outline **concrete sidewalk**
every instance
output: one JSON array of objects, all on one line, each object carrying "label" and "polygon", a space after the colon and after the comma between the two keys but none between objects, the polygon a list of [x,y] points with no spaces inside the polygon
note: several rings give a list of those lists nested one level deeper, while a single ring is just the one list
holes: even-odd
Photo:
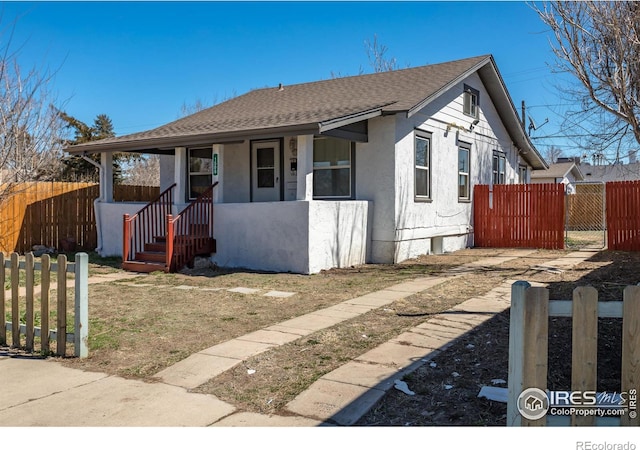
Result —
[{"label": "concrete sidewalk", "polygon": [[[409,296],[428,289],[449,279],[483,267],[488,267],[533,253],[528,250],[508,250],[498,257],[488,258],[462,266],[443,276],[415,279],[274,325],[203,350],[158,373],[159,383],[150,383],[67,368],[53,361],[27,357],[15,357],[0,353],[0,424],[5,426],[287,426],[352,425],[393,386],[393,380],[415,370],[473,328],[509,307],[510,282],[504,283],[483,296],[470,299],[366,353],[322,377],[287,405],[287,416],[268,416],[237,411],[235,407],[209,395],[192,393],[188,390],[200,385],[252,356]],[[567,268],[585,260],[597,252],[575,252],[545,264],[549,267]]]}]

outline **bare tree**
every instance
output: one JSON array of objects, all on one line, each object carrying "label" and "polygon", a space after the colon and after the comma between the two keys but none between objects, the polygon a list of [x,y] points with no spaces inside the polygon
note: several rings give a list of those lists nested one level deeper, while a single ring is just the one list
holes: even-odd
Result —
[{"label": "bare tree", "polygon": [[51,179],[57,172],[58,162],[63,154],[61,136],[62,124],[56,110],[52,105],[55,100],[51,87],[53,74],[46,70],[23,70],[18,62],[18,52],[13,51],[11,40],[15,23],[0,32],[0,200],[16,187],[10,183]]},{"label": "bare tree", "polygon": [[390,58],[385,55],[388,49],[385,45],[382,45],[378,42],[376,33],[374,34],[373,41],[365,40],[365,49],[370,65],[376,73],[381,72],[397,70],[398,66],[395,56]]},{"label": "bare tree", "polygon": [[545,160],[550,164],[553,164],[557,162],[558,158],[562,157],[563,156],[562,151],[559,147],[552,145],[548,147],[544,153]]},{"label": "bare tree", "polygon": [[160,186],[160,156],[158,155],[150,154],[138,159],[123,169],[123,180],[121,184],[145,186]]},{"label": "bare tree", "polygon": [[556,57],[556,71],[570,74],[577,83],[561,87],[561,91],[580,106],[567,114],[563,128],[568,135],[575,136],[580,147],[599,154],[608,154],[610,160],[619,160],[620,156],[626,154],[630,145],[640,143],[640,3],[609,1],[556,1],[544,4],[540,7],[533,5],[543,22],[550,27],[554,37],[550,45]]},{"label": "bare tree", "polygon": [[215,100],[211,105],[199,98],[192,104],[188,104],[185,102],[183,102],[178,115],[179,118],[188,116],[195,113],[203,110],[215,104]]}]

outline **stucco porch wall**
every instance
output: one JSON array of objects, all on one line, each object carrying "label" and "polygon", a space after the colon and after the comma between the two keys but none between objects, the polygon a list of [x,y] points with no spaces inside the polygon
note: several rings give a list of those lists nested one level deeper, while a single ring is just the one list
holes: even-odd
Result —
[{"label": "stucco porch wall", "polygon": [[[293,201],[265,203],[220,203],[214,205],[214,235],[217,241],[217,253],[212,256],[212,261],[222,267],[239,267],[257,270],[310,274],[335,267],[346,267],[366,263],[370,256],[372,202],[364,201]],[[143,207],[145,203],[97,203],[96,211],[100,218],[99,233],[102,246],[97,250],[103,256],[122,256],[123,214],[133,215]]]},{"label": "stucco porch wall", "polygon": [[305,274],[316,273],[324,269],[362,264],[367,261],[370,238],[369,223],[370,203],[365,201],[293,201],[289,202],[246,203],[226,203],[216,204],[214,210],[214,233],[217,245],[217,253],[212,256],[212,261],[222,267],[237,267],[268,271],[301,273]]}]

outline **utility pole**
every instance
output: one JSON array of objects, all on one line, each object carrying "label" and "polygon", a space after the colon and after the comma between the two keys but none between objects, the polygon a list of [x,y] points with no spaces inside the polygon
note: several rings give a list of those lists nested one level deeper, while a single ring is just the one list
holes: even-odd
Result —
[{"label": "utility pole", "polygon": [[525,102],[523,99],[521,103],[522,119],[522,123],[523,129],[525,128],[526,124],[526,115]]}]

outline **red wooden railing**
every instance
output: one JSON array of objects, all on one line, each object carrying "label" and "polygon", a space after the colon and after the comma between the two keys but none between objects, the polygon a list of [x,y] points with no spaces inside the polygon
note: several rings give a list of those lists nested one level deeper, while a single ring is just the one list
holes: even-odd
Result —
[{"label": "red wooden railing", "polygon": [[218,185],[217,181],[205,191],[194,201],[175,217],[167,214],[166,221],[166,267],[172,272],[183,267],[192,261],[195,256],[202,253],[210,253],[214,251],[213,244],[213,189]]},{"label": "red wooden railing", "polygon": [[176,185],[175,183],[159,195],[157,199],[148,204],[131,217],[125,213],[123,223],[123,261],[130,261],[136,259],[136,253],[143,252],[145,243],[152,242],[155,237],[160,236],[166,236],[166,223],[165,216],[170,215],[173,202],[173,190]]},{"label": "red wooden railing", "polygon": [[474,246],[479,247],[494,247],[564,249],[565,192],[563,184],[538,184],[494,185],[492,192],[488,185],[476,185],[474,191]]}]

